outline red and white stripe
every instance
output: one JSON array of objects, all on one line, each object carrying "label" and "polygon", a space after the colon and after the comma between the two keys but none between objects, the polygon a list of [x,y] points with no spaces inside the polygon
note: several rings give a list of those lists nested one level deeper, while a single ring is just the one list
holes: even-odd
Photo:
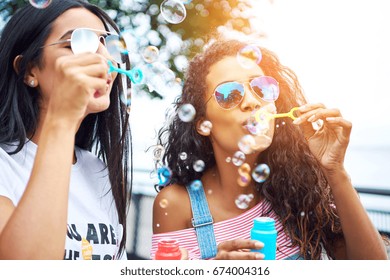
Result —
[{"label": "red and white stripe", "polygon": [[[263,201],[252,208],[236,217],[220,222],[214,223],[214,231],[217,244],[218,244],[224,241],[236,239],[250,239],[250,231],[253,225],[253,218],[260,217],[262,213],[267,213],[271,206],[269,202]],[[152,238],[151,259],[153,259],[156,251],[159,240],[168,238],[177,240],[179,242],[180,246],[187,249],[189,254],[189,259],[199,259],[201,258],[197,240],[196,233],[194,228],[189,228],[185,229],[166,233],[153,234]],[[282,224],[279,219],[272,210],[267,216],[275,219],[276,225],[276,229],[278,232],[277,240],[278,248],[276,255],[276,259],[283,259],[299,252],[299,247],[297,246],[291,247],[291,239],[284,233]]]}]

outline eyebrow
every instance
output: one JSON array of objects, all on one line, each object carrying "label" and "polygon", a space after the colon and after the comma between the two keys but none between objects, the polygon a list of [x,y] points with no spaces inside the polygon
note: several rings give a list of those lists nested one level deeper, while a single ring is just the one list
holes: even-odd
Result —
[{"label": "eyebrow", "polygon": [[[84,29],[91,30],[91,31],[103,33],[109,35],[113,34],[115,33],[105,30],[96,29],[85,27],[79,27],[81,28],[77,28],[69,30],[60,37],[59,40],[61,40],[70,35],[71,35],[74,30],[79,29]],[[100,33],[99,35],[101,35]]]}]

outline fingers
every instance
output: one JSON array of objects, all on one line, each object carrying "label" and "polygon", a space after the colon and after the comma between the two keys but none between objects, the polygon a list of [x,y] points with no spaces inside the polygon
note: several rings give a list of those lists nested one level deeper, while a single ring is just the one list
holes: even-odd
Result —
[{"label": "fingers", "polygon": [[188,250],[184,248],[181,247],[179,248],[181,252],[181,260],[188,260],[189,256],[188,255]]},{"label": "fingers", "polygon": [[352,128],[352,123],[348,121],[341,117],[327,117],[326,120],[329,125],[335,127],[341,127],[343,128],[342,133],[344,137],[349,138]]},{"label": "fingers", "polygon": [[339,127],[343,128],[342,132],[343,136],[347,137],[350,135],[352,124],[348,121],[343,118],[340,111],[334,108],[330,109],[325,107],[321,102],[316,104],[307,104],[300,107],[298,111],[302,113],[298,118],[293,121],[293,124],[300,125],[303,130],[306,139],[310,138],[314,134],[317,129],[313,129],[312,124],[320,123],[320,121],[324,121],[323,125],[320,128],[324,125],[333,128]]},{"label": "fingers", "polygon": [[232,259],[239,260],[245,260],[243,259],[250,260],[255,260],[264,259],[264,254],[257,252],[252,252],[249,250],[258,250],[263,248],[264,244],[258,241],[245,239],[234,239],[236,240],[231,240],[223,242],[218,245],[218,251],[217,255],[215,259],[234,260]]}]

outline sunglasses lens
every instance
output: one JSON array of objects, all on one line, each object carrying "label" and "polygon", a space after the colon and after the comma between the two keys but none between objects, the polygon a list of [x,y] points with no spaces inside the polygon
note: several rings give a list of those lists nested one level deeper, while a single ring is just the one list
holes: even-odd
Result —
[{"label": "sunglasses lens", "polygon": [[117,63],[123,63],[125,62],[125,58],[128,53],[126,44],[124,39],[122,36],[114,35],[110,35],[105,38],[106,46],[107,49],[109,53],[114,59]]},{"label": "sunglasses lens", "polygon": [[262,76],[252,80],[250,83],[252,90],[261,98],[265,101],[269,102],[273,102],[276,101],[279,95],[279,87],[277,82],[274,78],[267,76]]},{"label": "sunglasses lens", "polygon": [[241,84],[234,82],[228,82],[218,86],[215,91],[215,97],[218,103],[221,107],[225,109],[229,109],[234,107],[240,103],[244,95],[244,88]]},{"label": "sunglasses lens", "polygon": [[97,35],[93,31],[86,29],[77,29],[73,31],[71,38],[71,47],[74,54],[78,54],[88,52],[95,53],[97,50],[99,46],[99,39]]}]

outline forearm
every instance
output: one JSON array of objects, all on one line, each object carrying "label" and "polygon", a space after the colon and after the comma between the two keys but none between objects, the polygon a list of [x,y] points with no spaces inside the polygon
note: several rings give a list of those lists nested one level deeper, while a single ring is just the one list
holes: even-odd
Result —
[{"label": "forearm", "polygon": [[335,202],[340,219],[345,241],[346,249],[346,254],[348,259],[387,259],[386,249],[383,241],[380,235],[373,225],[358,196],[350,181],[350,180],[344,169],[327,176],[330,185],[334,196]]},{"label": "forearm", "polygon": [[11,259],[63,259],[67,224],[68,195],[71,169],[73,159],[74,143],[74,133],[69,132],[76,129],[65,124],[48,120],[43,125],[38,144],[38,148],[30,178],[25,191],[19,203],[2,232],[0,238],[0,258]]}]

